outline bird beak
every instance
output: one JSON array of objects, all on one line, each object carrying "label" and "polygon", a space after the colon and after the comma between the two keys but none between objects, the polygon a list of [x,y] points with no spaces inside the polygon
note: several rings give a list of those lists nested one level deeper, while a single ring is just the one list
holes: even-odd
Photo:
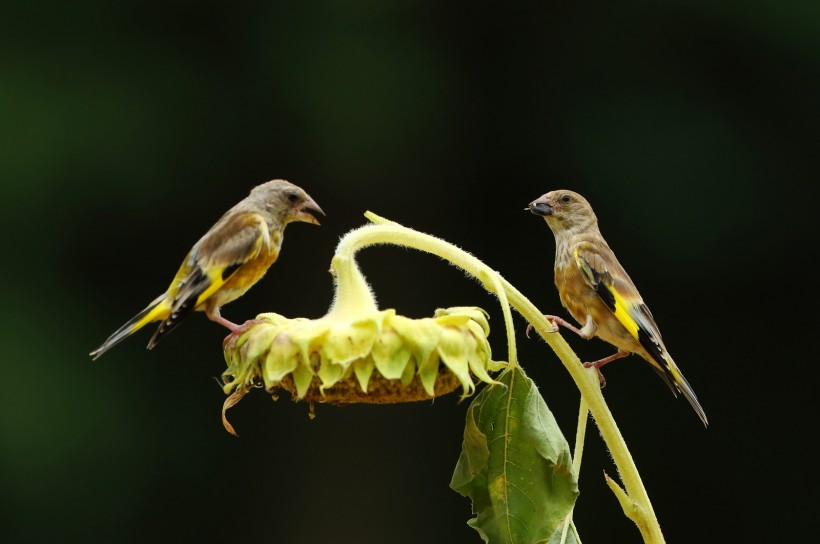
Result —
[{"label": "bird beak", "polygon": [[554,210],[552,206],[550,206],[546,197],[543,196],[531,202],[526,209],[534,214],[542,217],[552,215]]},{"label": "bird beak", "polygon": [[319,206],[312,198],[308,197],[300,206],[296,208],[296,212],[294,215],[294,220],[311,223],[316,225],[320,225],[320,223],[310,212],[317,212],[322,215],[326,215]]}]

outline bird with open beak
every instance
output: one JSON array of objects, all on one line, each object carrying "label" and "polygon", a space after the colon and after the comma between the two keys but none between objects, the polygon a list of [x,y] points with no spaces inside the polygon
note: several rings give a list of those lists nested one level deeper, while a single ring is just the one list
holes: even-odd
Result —
[{"label": "bird with open beak", "polygon": [[230,329],[234,337],[249,327],[253,320],[239,326],[221,316],[220,308],[241,296],[264,276],[269,267],[278,259],[283,241],[285,227],[292,222],[304,222],[320,225],[313,213],[325,214],[318,204],[301,188],[285,180],[277,179],[258,185],[251,190],[249,195],[225,213],[189,251],[166,291],[151,302],[147,307],[117,330],[99,347],[89,354],[95,359],[150,322],[160,321],[159,325],[148,344],[149,349],[194,311],[202,311],[210,319]]}]

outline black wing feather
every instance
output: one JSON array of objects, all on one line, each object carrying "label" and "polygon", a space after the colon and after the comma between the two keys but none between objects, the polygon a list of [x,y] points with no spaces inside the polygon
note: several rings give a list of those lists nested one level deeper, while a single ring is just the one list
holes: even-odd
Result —
[{"label": "black wing feather", "polygon": [[205,274],[201,268],[196,267],[180,286],[178,293],[183,295],[174,300],[171,312],[168,318],[161,322],[149,342],[148,349],[152,349],[158,342],[163,337],[180,324],[182,320],[193,312],[196,308],[196,304],[200,294],[206,290],[211,284],[211,279]]}]

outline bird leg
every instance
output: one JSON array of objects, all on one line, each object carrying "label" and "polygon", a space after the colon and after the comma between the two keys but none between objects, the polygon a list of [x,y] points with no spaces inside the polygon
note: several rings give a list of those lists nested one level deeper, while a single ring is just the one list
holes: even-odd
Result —
[{"label": "bird leg", "polygon": [[224,326],[233,332],[239,329],[241,326],[234,323],[221,316],[217,310],[215,315],[208,314],[208,316],[211,320]]},{"label": "bird leg", "polygon": [[230,344],[229,348],[234,349],[236,343],[241,335],[248,331],[254,325],[265,322],[264,320],[258,319],[249,319],[241,325],[235,325],[230,334],[227,335],[223,341],[223,350]]},{"label": "bird leg", "polygon": [[[554,326],[550,332],[556,333],[562,326],[574,332],[585,339],[593,338],[597,327],[591,316],[588,316],[583,328],[578,328],[561,317],[553,315],[545,315],[544,317]],[[620,350],[614,354],[596,361],[582,363],[585,368],[593,367],[597,370],[601,388],[605,387],[606,381],[600,369],[603,365],[620,358],[627,356],[630,352]],[[533,327],[530,323],[526,331],[527,337],[529,337],[529,333]]]},{"label": "bird leg", "polygon": [[601,388],[605,387],[606,381],[600,369],[604,365],[610,362],[623,357],[630,355],[630,352],[620,350],[614,354],[601,359],[596,361],[582,363],[585,368],[594,367],[597,371]]},{"label": "bird leg", "polygon": [[[582,330],[578,328],[562,318],[554,315],[544,315],[544,318],[548,320],[553,326],[552,330],[546,332],[557,333],[561,325],[586,339],[591,338],[594,333],[594,331],[597,327],[591,319],[590,317]],[[530,333],[534,326],[530,323],[526,330],[526,336],[529,338]]]},{"label": "bird leg", "polygon": [[553,333],[558,331],[560,325],[574,332],[583,338],[588,339],[592,337],[595,328],[597,328],[591,318],[588,318],[587,322],[581,330],[559,316],[549,315],[545,315],[545,318],[549,320],[553,325],[554,328]]},{"label": "bird leg", "polygon": [[620,358],[630,355],[630,352],[620,350],[614,354],[593,362],[587,362],[583,365],[588,368],[593,366],[600,371],[600,367],[608,363]]},{"label": "bird leg", "polygon": [[238,325],[223,317],[221,315],[219,308],[215,308],[205,313],[209,319],[226,327],[231,331],[229,335],[227,335],[223,341],[223,350],[227,346],[229,342],[232,342],[231,349],[235,347],[236,342],[241,335],[249,330],[252,326],[261,322],[261,320],[253,319],[247,321],[241,325]]}]

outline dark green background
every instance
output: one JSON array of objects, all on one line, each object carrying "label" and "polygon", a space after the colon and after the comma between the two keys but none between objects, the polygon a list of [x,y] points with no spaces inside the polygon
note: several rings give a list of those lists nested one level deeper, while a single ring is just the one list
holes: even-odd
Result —
[{"label": "dark green background", "polygon": [[[220,347],[227,331],[196,314],[152,351],[143,349],[151,333],[145,329],[93,363],[87,353],[165,288],[190,246],[226,210],[260,182],[281,176],[303,186],[328,213],[321,227],[289,226],[281,259],[248,295],[223,309],[224,316],[239,322],[263,311],[319,318],[331,302],[330,258],[341,235],[363,224],[367,209],[465,248],[499,271],[545,312],[563,314],[551,281],[553,240],[542,220],[523,211],[527,203],[552,188],[575,188],[593,203],[604,233],[650,305],[668,345],[711,419],[708,430],[637,356],[607,366],[605,396],[631,449],[668,542],[779,541],[814,531],[815,459],[806,446],[817,429],[814,288],[820,85],[820,5],[815,2],[542,2],[350,1],[233,2],[3,2],[0,18],[0,175],[2,179],[3,390],[0,407],[0,524],[5,541],[472,543],[481,540],[467,525],[471,503],[447,487],[459,453],[466,406],[454,394],[431,403],[396,406],[318,407],[312,422],[306,406],[254,392],[229,414],[241,437],[225,433],[219,417],[224,395],[214,379],[225,367]],[[506,358],[502,318],[496,300],[461,272],[429,255],[393,247],[365,249],[359,260],[383,307],[416,318],[451,305],[480,305],[490,311],[494,354]],[[593,426],[589,427],[575,518],[584,542],[638,542],[639,536],[603,482],[616,471]],[[516,315],[520,359],[572,440],[579,397],[568,375],[544,342],[523,337],[524,321]],[[566,336],[584,361],[608,355],[608,345]]]}]

